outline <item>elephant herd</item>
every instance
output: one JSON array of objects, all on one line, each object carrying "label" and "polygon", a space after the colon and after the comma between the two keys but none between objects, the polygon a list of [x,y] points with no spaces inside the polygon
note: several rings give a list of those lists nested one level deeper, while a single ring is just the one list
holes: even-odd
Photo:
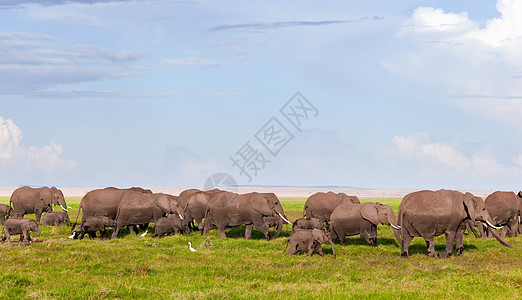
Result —
[{"label": "elephant herd", "polygon": [[[494,236],[503,246],[512,247],[504,240],[507,233],[512,237],[521,232],[520,222],[522,209],[522,192],[494,192],[484,200],[469,193],[449,190],[428,191],[424,190],[407,194],[400,203],[397,219],[390,206],[379,203],[361,203],[356,196],[349,196],[343,193],[317,193],[309,197],[305,203],[303,217],[295,220],[287,243],[288,255],[304,252],[311,256],[314,251],[324,255],[320,244],[329,244],[335,257],[334,242],[337,238],[342,245],[346,245],[346,236],[359,235],[371,246],[377,246],[377,224],[389,224],[401,248],[401,256],[408,257],[409,245],[414,237],[423,237],[427,244],[428,256],[435,257],[434,237],[445,234],[447,248],[437,256],[446,257],[452,253],[455,244],[457,255],[463,254],[463,236],[466,229],[477,235],[475,226],[483,237]],[[89,191],[81,200],[76,220],[72,226],[70,238],[96,237],[96,232],[100,232],[101,237],[108,237],[107,228],[113,228],[111,238],[117,238],[124,227],[128,228],[131,235],[136,235],[139,229],[145,230],[150,223],[155,223],[155,237],[198,230],[204,235],[210,230],[217,229],[221,238],[225,238],[227,228],[245,225],[245,239],[251,239],[253,227],[265,235],[266,240],[273,238],[268,229],[274,227],[276,232],[274,239],[278,236],[284,224],[290,223],[277,196],[272,193],[256,193],[238,194],[216,189],[208,191],[193,189],[183,191],[179,196],[157,193],[137,187],[122,189],[110,187]],[[56,188],[38,188],[22,187],[13,192],[9,205],[0,205],[0,220],[4,225],[4,241],[14,234],[20,234],[20,244],[25,237],[31,244],[29,230],[39,234],[38,224],[56,226],[61,223],[70,224],[63,192]],[[35,220],[23,219],[25,214],[35,214]],[[53,212],[53,205],[60,206],[63,211]],[[82,212],[79,228],[75,230],[80,213]]]}]

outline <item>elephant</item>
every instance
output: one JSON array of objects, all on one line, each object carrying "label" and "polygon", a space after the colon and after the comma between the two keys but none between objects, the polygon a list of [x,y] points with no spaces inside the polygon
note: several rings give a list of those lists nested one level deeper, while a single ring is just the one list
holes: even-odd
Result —
[{"label": "elephant", "polygon": [[268,224],[264,221],[264,217],[278,216],[287,223],[290,223],[285,216],[283,208],[279,200],[275,194],[271,193],[262,193],[252,192],[254,193],[242,194],[232,197],[226,193],[219,193],[219,197],[209,204],[205,216],[205,221],[203,227],[202,235],[206,235],[207,231],[215,227],[218,229],[221,238],[226,238],[225,228],[238,226],[246,224],[245,239],[250,239],[253,225],[264,234],[267,240],[271,238],[268,229]]},{"label": "elephant", "polygon": [[3,225],[6,220],[11,216],[12,212],[12,208],[9,206],[5,204],[0,204],[0,225]]},{"label": "elephant", "polygon": [[267,224],[269,228],[274,228],[275,233],[273,237],[271,237],[275,239],[278,238],[282,230],[284,224],[283,220],[279,217],[275,217],[271,216],[272,217],[263,217],[263,221]]},{"label": "elephant", "polygon": [[358,197],[346,195],[345,193],[337,193],[329,192],[327,193],[319,192],[313,195],[312,195],[306,200],[303,213],[303,217],[310,218],[317,218],[322,221],[328,223],[330,222],[330,216],[334,209],[338,206],[345,203],[358,204],[360,203]]},{"label": "elephant", "polygon": [[120,230],[124,226],[143,224],[151,222],[155,222],[166,214],[176,213],[182,220],[184,212],[173,198],[163,194],[128,193],[123,198],[118,206],[116,218],[115,220],[117,224],[116,228],[113,233],[111,238],[117,238]]},{"label": "elephant", "polygon": [[[513,192],[501,191],[497,191],[487,196],[485,202],[486,208],[491,217],[493,225],[498,225],[503,226],[500,237],[505,238],[508,231],[509,231],[511,237],[516,236],[518,228],[520,204],[522,198],[518,196]],[[489,227],[488,229],[488,237],[489,235]]]},{"label": "elephant", "polygon": [[[468,192],[464,194],[458,191],[448,190],[441,190],[435,191],[423,190],[407,194],[400,203],[399,210],[398,220],[400,228],[400,235],[402,239],[401,246],[401,257],[408,257],[409,245],[414,237],[420,237],[424,238],[427,244],[428,251],[427,253],[429,257],[435,257],[434,237],[445,234],[446,238],[446,249],[437,256],[444,258],[448,256],[452,253],[454,244],[456,244],[456,249],[457,255],[461,255],[464,251],[463,240],[464,227],[462,223],[468,219],[484,222],[489,226],[496,229],[482,199]],[[512,247],[496,231],[492,231],[496,239],[503,245],[507,247]]]},{"label": "elephant", "polygon": [[52,212],[52,205],[59,205],[63,211],[67,211],[67,205],[62,191],[54,187],[48,188],[50,187],[33,188],[25,186],[17,189],[13,192],[10,198],[10,204],[12,203],[13,210],[12,215],[15,218],[23,218],[24,215],[29,214],[35,214],[35,218],[38,224],[40,223],[42,212]]},{"label": "elephant", "polygon": [[155,223],[155,234],[151,237],[157,237],[161,238],[163,235],[168,234],[170,235],[174,233],[178,233],[183,231],[182,224],[182,220],[178,215],[174,214],[169,214],[168,216],[157,219]]},{"label": "elephant", "polygon": [[81,211],[83,211],[82,218],[80,222],[81,223],[86,220],[86,218],[93,216],[105,216],[114,220],[116,217],[119,205],[125,195],[130,194],[152,194],[152,191],[143,189],[139,187],[134,187],[126,189],[121,189],[112,187],[108,187],[103,189],[97,189],[90,191],[84,196],[80,202],[77,217],[71,229],[71,234],[78,223],[78,218]]},{"label": "elephant", "polygon": [[58,226],[62,223],[63,223],[68,226],[70,226],[70,221],[68,213],[64,211],[59,211],[61,212],[48,212],[43,215],[42,220],[42,225]]},{"label": "elephant", "polygon": [[312,255],[314,250],[318,252],[322,256],[324,256],[324,253],[322,249],[321,244],[327,244],[331,245],[333,255],[334,259],[336,256],[333,242],[329,235],[328,231],[317,229],[300,229],[293,232],[290,236],[288,240],[288,251],[287,256],[294,254],[300,253],[303,251],[307,251],[307,255],[310,256]]},{"label": "elephant", "polygon": [[326,230],[323,222],[320,220],[316,218],[307,219],[305,218],[299,218],[293,222],[292,227],[292,232],[299,229],[314,229]]},{"label": "elephant", "polygon": [[107,236],[106,227],[115,228],[117,223],[111,218],[104,216],[90,216],[85,219],[80,225],[75,234],[70,237],[76,239],[79,235],[79,239],[83,239],[85,234],[88,234],[90,240],[91,239],[96,238],[96,232],[99,231],[101,238],[105,238],[109,236]]},{"label": "elephant", "polygon": [[206,191],[201,191],[194,189],[193,189],[182,192],[180,195],[180,204],[183,208],[185,212],[185,218],[183,221],[183,226],[185,230],[191,225],[192,225],[192,230],[195,230],[195,226],[193,226],[193,221],[196,221],[199,229],[203,230],[202,221],[205,217],[205,214],[209,205],[218,199],[220,199],[221,194],[225,194],[228,195],[228,198],[234,198],[237,194],[232,193],[225,191],[217,189]]},{"label": "elephant", "polygon": [[400,244],[401,242],[398,223],[390,206],[379,203],[368,202],[360,204],[344,204],[337,206],[331,215],[330,220],[331,221],[330,234],[332,240],[338,238],[344,247],[346,244],[346,236],[348,236],[360,234],[361,238],[365,239],[370,246],[377,246],[377,226],[379,223],[384,225],[387,221],[392,226],[395,236]]},{"label": "elephant", "polygon": [[21,244],[25,236],[30,246],[32,243],[29,233],[30,231],[34,232],[36,236],[40,235],[40,232],[37,221],[30,219],[16,219],[12,218],[5,221],[4,228],[4,236],[1,240],[3,243],[7,238],[7,244],[10,245],[10,236],[20,234],[19,246]]}]

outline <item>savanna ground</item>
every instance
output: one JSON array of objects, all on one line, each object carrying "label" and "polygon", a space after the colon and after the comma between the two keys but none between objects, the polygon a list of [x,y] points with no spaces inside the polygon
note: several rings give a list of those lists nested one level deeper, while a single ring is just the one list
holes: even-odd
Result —
[{"label": "savanna ground", "polygon": [[[323,245],[326,256],[286,256],[285,248],[289,232],[283,232],[282,237],[267,242],[261,233],[254,230],[253,240],[243,240],[244,227],[227,230],[228,239],[219,239],[217,231],[213,229],[205,238],[197,232],[187,235],[178,235],[161,238],[131,236],[124,230],[118,240],[69,240],[70,227],[41,226],[41,234],[32,246],[0,244],[0,299],[119,299],[142,298],[148,299],[251,298],[378,298],[385,299],[418,298],[513,299],[522,296],[522,237],[506,238],[514,248],[504,248],[495,239],[484,240],[465,235],[465,255],[441,259],[427,258],[425,241],[416,237],[410,248],[410,259],[400,258],[400,248],[389,226],[378,226],[378,247],[370,247],[357,236],[348,238],[348,246],[335,245],[337,258],[332,258],[330,246]],[[305,198],[281,198],[287,217],[292,221],[301,216]],[[400,198],[368,198],[361,201],[377,201],[390,205],[397,212]],[[68,198],[67,202],[72,208],[69,213],[74,223],[80,198]],[[436,251],[444,250],[444,237],[437,237]],[[188,247],[189,240],[198,252],[190,252]],[[0,203],[8,203],[8,198],[0,198]],[[18,241],[18,235],[11,240]],[[153,224],[148,231],[153,232]]]}]

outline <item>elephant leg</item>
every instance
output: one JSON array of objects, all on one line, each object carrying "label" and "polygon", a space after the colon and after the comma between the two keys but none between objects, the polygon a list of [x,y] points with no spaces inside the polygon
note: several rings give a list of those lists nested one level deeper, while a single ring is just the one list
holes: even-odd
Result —
[{"label": "elephant leg", "polygon": [[253,224],[248,224],[250,225],[246,225],[245,232],[245,238],[246,240],[250,240],[251,239],[251,235],[253,228]]},{"label": "elephant leg", "polygon": [[41,217],[41,216],[43,212],[40,210],[36,210],[35,213],[35,219],[38,225],[40,225]]},{"label": "elephant leg", "polygon": [[23,235],[26,240],[27,240],[29,245],[33,244],[32,243],[31,237],[30,236],[29,231],[25,231],[24,233],[23,231]]},{"label": "elephant leg", "polygon": [[308,243],[308,247],[307,247],[308,249],[307,256],[312,256],[314,249],[314,243],[315,242],[311,241]]},{"label": "elephant leg", "polygon": [[462,255],[464,251],[463,238],[464,234],[464,230],[461,230],[456,233],[455,244],[456,248],[456,252],[457,256],[458,256]]},{"label": "elephant leg", "polygon": [[131,225],[127,226],[129,230],[131,235],[136,236],[137,234],[137,229],[136,225]]},{"label": "elephant leg", "polygon": [[515,216],[515,218],[512,218],[508,224],[509,224],[509,229],[510,237],[514,237],[516,236],[516,232],[518,220]]},{"label": "elephant leg", "polygon": [[21,245],[22,245],[22,243],[24,239],[24,233],[22,233],[21,232],[20,237],[18,244]]},{"label": "elephant leg", "polygon": [[413,237],[408,234],[404,229],[401,234],[402,238],[401,251],[401,257],[407,258],[409,255],[409,246],[411,242],[413,239]]},{"label": "elephant leg", "polygon": [[427,247],[427,256],[430,257],[435,257],[436,255],[434,244],[434,236],[429,236],[425,237],[422,237],[425,239]]},{"label": "elephant leg", "polygon": [[253,220],[253,225],[260,231],[264,234],[267,241],[269,241],[271,238],[270,234],[268,228],[269,230],[268,224],[264,222],[262,217],[261,217]]},{"label": "elephant leg", "polygon": [[111,239],[115,239],[118,238],[119,231],[120,231],[122,226],[118,224],[117,225],[115,229],[112,234]]},{"label": "elephant leg", "polygon": [[139,227],[141,230],[146,230],[148,228],[149,224],[150,223],[146,223],[144,224],[140,224]]},{"label": "elephant leg", "polygon": [[448,231],[445,233],[446,241],[446,250],[438,254],[438,257],[445,258],[446,258],[451,254],[453,250],[453,246],[455,242],[457,233],[456,231]]},{"label": "elephant leg", "polygon": [[225,233],[226,227],[224,226],[219,226],[218,224],[217,228],[218,226],[218,230],[219,232],[220,238],[226,238],[226,234]]}]

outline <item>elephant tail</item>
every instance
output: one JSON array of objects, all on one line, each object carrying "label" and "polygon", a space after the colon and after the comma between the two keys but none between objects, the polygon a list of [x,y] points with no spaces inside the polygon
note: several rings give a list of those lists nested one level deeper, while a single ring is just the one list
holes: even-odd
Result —
[{"label": "elephant tail", "polygon": [[80,203],[76,219],[71,229],[71,232],[72,234],[77,224],[78,219],[80,212],[82,209],[82,204],[80,201]]}]

